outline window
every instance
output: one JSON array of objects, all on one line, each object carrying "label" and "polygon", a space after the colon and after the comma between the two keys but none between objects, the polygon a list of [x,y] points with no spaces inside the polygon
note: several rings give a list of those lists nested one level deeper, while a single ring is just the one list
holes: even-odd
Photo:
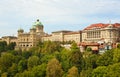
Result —
[{"label": "window", "polygon": [[101,36],[101,35],[100,31],[89,31],[91,32],[87,32],[87,38],[100,38]]}]

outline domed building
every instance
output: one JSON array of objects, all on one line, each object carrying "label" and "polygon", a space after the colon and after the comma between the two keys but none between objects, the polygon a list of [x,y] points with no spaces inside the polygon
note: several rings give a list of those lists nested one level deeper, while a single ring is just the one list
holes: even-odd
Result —
[{"label": "domed building", "polygon": [[[23,29],[19,29],[18,32],[18,37],[16,49],[20,49],[24,50],[27,49],[27,50],[32,47],[36,46],[36,45],[39,40],[44,41],[57,41],[64,42],[75,41],[78,45],[85,46],[83,47],[87,48],[87,46],[91,46],[92,47],[96,50],[97,49],[97,51],[100,47],[102,48],[104,47],[98,45],[103,45],[104,43],[105,47],[107,45],[111,46],[110,45],[120,42],[120,23],[110,24],[112,23],[105,24],[101,23],[93,24],[85,28],[84,30],[80,31],[70,31],[64,30],[52,32],[52,34],[48,34],[44,33],[44,27],[42,23],[38,20],[35,22],[34,22],[28,33],[25,33]],[[97,48],[96,47],[97,45]]]},{"label": "domed building", "polygon": [[45,33],[44,33],[43,29],[44,27],[42,23],[38,20],[37,21],[33,23],[32,28],[31,27],[30,32],[26,33],[25,31],[24,33],[24,30],[20,28],[18,31],[18,38],[17,43],[16,50],[20,49],[23,50],[27,50],[32,47],[36,46],[37,43],[40,39],[41,41],[42,35],[43,37]]}]

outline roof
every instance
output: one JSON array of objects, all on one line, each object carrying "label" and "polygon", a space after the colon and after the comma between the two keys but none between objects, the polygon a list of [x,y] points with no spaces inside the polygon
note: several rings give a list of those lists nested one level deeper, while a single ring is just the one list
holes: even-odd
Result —
[{"label": "roof", "polygon": [[92,42],[86,43],[87,42],[83,42],[79,43],[79,46],[99,46],[99,43]]},{"label": "roof", "polygon": [[4,36],[1,38],[16,38],[17,40],[17,37],[15,36]]},{"label": "roof", "polygon": [[98,24],[93,24],[85,28],[84,30],[89,30],[95,28],[104,28],[109,26],[110,25],[114,26],[113,27],[113,28],[117,28],[120,27],[120,23],[110,24],[96,23]]},{"label": "roof", "polygon": [[64,33],[73,32],[71,31],[65,30],[61,30],[59,31],[55,31],[51,33],[62,33],[60,32]]}]

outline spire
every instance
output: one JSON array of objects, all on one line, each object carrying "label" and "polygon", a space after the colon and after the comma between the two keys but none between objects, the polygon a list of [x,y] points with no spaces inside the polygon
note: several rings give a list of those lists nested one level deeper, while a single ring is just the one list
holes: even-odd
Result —
[{"label": "spire", "polygon": [[111,28],[114,26],[111,24],[111,20],[109,20],[109,24],[108,27]]},{"label": "spire", "polygon": [[109,20],[109,24],[111,25],[111,20]]},{"label": "spire", "polygon": [[37,19],[37,22],[39,22],[39,19]]},{"label": "spire", "polygon": [[36,26],[43,26],[41,22],[40,22],[38,18],[37,21],[35,23]]}]

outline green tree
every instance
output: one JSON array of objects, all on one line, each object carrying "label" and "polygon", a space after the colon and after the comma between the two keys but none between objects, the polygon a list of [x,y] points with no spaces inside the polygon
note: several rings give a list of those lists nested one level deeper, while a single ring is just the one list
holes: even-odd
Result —
[{"label": "green tree", "polygon": [[[98,67],[92,71],[92,72],[91,76],[94,77],[105,77],[106,72],[107,74],[106,66],[100,66]],[[113,75],[113,77],[114,77],[114,76]]]},{"label": "green tree", "polygon": [[87,52],[91,52],[92,50],[93,49],[89,47],[86,49]]},{"label": "green tree", "polygon": [[107,66],[113,63],[113,50],[109,50],[107,51],[103,54],[98,57],[97,61],[97,65],[100,66]]},{"label": "green tree", "polygon": [[71,69],[69,69],[67,77],[79,77],[78,70],[74,65]]},{"label": "green tree", "polygon": [[107,75],[106,73],[105,77],[120,77],[120,63],[116,63],[112,65],[109,65],[107,68]]},{"label": "green tree", "polygon": [[18,68],[17,66],[18,72],[23,72],[26,68],[27,70],[27,60],[25,59],[21,59],[18,63]]},{"label": "green tree", "polygon": [[13,77],[35,77],[33,73],[30,71],[25,70],[23,73],[18,73]]},{"label": "green tree", "polygon": [[71,51],[80,51],[80,50],[75,42],[73,42],[71,46]]},{"label": "green tree", "polygon": [[83,70],[80,72],[80,77],[91,77],[91,76],[93,69],[89,68],[91,69]]},{"label": "green tree", "polygon": [[71,65],[72,66],[76,66],[78,68],[79,72],[81,71],[83,66],[85,65],[83,65],[84,63],[82,53],[81,53],[79,48],[78,48],[76,43],[73,43],[71,47],[71,53],[69,57],[69,61]]},{"label": "green tree", "polygon": [[30,71],[24,71],[23,73],[18,76],[20,77],[34,77],[34,74]]},{"label": "green tree", "polygon": [[22,54],[23,57],[27,59],[32,55],[32,52],[30,51],[23,51]]},{"label": "green tree", "polygon": [[22,73],[18,73],[13,77],[22,77]]},{"label": "green tree", "polygon": [[70,67],[69,58],[69,54],[70,56],[71,51],[66,49],[63,49],[60,53],[61,59],[60,57],[61,64],[63,68],[63,69],[66,73]]},{"label": "green tree", "polygon": [[17,69],[17,64],[13,63],[12,65],[8,70],[8,76],[12,77],[16,74],[18,70]]},{"label": "green tree", "polygon": [[116,63],[120,62],[120,48],[116,48],[115,50],[114,48],[113,55],[113,62]]},{"label": "green tree", "polygon": [[120,49],[120,44],[118,44],[117,47],[118,48]]},{"label": "green tree", "polygon": [[61,65],[57,59],[55,58],[54,58],[48,62],[46,72],[46,76],[49,77],[62,77],[63,73],[63,71]]},{"label": "green tree", "polygon": [[1,77],[8,77],[8,73],[7,72],[3,72],[5,73],[2,73]]},{"label": "green tree", "polygon": [[59,42],[56,42],[46,41],[43,43],[42,50],[40,51],[45,52],[46,52],[50,54],[56,52],[56,51],[60,52],[62,48]]},{"label": "green tree", "polygon": [[11,42],[7,47],[8,50],[14,50],[14,49],[16,45],[16,43],[15,42]]},{"label": "green tree", "polygon": [[41,51],[43,49],[37,46],[35,47],[33,47],[28,50],[33,53],[31,54],[39,57],[41,57]]},{"label": "green tree", "polygon": [[46,63],[47,64],[50,59],[51,61],[51,59],[56,57],[52,54],[49,54],[45,53],[47,54],[43,53],[45,54],[41,54],[41,60],[40,58],[41,63]]},{"label": "green tree", "polygon": [[93,54],[89,55],[89,56],[85,58],[85,69],[93,69],[97,67],[96,60],[97,62],[98,55],[94,54]]},{"label": "green tree", "polygon": [[1,54],[0,63],[0,68],[1,72],[6,72],[8,68],[12,66],[12,64],[14,61],[14,56],[12,54],[8,53],[3,53]]},{"label": "green tree", "polygon": [[29,70],[30,69],[33,68],[33,67],[38,65],[40,60],[39,61],[39,57],[35,56],[30,56],[32,57],[29,57],[27,65]]},{"label": "green tree", "polygon": [[43,64],[36,66],[32,68],[32,72],[34,75],[34,77],[45,77],[46,75],[46,68],[47,64],[43,63]]},{"label": "green tree", "polygon": [[6,41],[0,41],[0,52],[6,51],[7,43]]}]

